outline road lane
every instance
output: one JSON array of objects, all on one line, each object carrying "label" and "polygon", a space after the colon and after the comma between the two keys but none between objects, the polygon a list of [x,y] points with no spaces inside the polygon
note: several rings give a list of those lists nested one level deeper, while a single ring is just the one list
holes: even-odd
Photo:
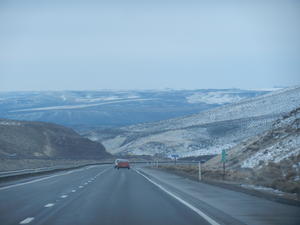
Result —
[{"label": "road lane", "polygon": [[110,164],[105,166],[93,166],[66,172],[56,173],[52,175],[12,182],[0,187],[0,224],[7,225],[17,224],[56,225],[77,225],[88,225],[141,224],[145,225],[150,224],[176,225],[193,224],[201,225],[214,224],[228,224],[232,225],[251,224],[258,224],[262,225],[271,224],[299,224],[299,207],[285,205],[263,199],[205,184],[188,180],[165,172],[143,168],[114,170]]},{"label": "road lane", "polygon": [[0,223],[6,225],[23,223],[34,224],[92,224],[108,224],[112,225],[117,224],[170,224],[174,225],[178,224],[208,224],[205,220],[180,202],[163,192],[140,175],[133,170],[122,169],[116,170],[111,167],[96,167],[74,172],[69,174],[22,185],[3,190],[0,190]]},{"label": "road lane", "polygon": [[36,224],[79,224],[107,224],[111,225],[120,224],[155,224],[170,225],[183,224],[207,224],[204,220],[188,208],[159,190],[158,188],[151,184],[133,170],[122,169],[118,170],[110,169],[91,185],[86,187],[82,192],[82,196],[75,199],[70,198],[62,210],[55,211],[50,215],[40,219],[36,218],[42,222]]},{"label": "road lane", "polygon": [[71,191],[78,189],[79,185],[84,185],[87,181],[106,169],[111,167],[99,166],[97,167],[87,167],[73,171],[63,172],[48,176],[43,176],[39,178],[30,180],[20,181],[17,183],[9,183],[9,185],[0,189],[0,224],[19,224],[19,221],[38,214],[43,211],[45,205],[53,203],[57,204],[61,202],[61,196],[66,195],[75,194],[76,192]]},{"label": "road lane", "polygon": [[218,221],[221,221],[221,224],[237,224],[274,225],[300,225],[300,207],[295,205],[288,205],[243,193],[200,182],[193,181],[177,175],[160,170],[147,168],[139,168],[139,171],[144,173],[153,180],[176,195],[192,204],[196,207],[204,212],[211,217]]}]

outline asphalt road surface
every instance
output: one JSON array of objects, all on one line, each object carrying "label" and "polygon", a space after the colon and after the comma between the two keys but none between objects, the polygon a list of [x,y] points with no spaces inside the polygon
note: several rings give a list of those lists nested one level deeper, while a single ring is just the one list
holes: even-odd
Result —
[{"label": "asphalt road surface", "polygon": [[[113,169],[112,166],[91,166],[85,168],[38,177],[1,184],[0,189],[0,225],[22,224],[67,225],[114,225],[118,224],[143,225],[153,224],[172,225],[212,224],[216,225],[221,224],[246,224],[241,221],[231,217],[227,214],[213,208],[210,209],[201,205],[199,201],[181,196],[149,176],[134,169]],[[210,210],[216,211],[210,215],[220,212],[218,217],[210,216],[208,212]],[[300,221],[294,220],[296,224]]]}]

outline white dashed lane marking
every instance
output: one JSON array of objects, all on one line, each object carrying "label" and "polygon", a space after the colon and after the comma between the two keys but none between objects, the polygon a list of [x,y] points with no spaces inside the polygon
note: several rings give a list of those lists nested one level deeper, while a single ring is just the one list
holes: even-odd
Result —
[{"label": "white dashed lane marking", "polygon": [[18,224],[27,224],[33,221],[34,219],[34,217],[29,217],[25,219]]},{"label": "white dashed lane marking", "polygon": [[[82,169],[78,169],[70,171],[60,174],[58,174],[41,178],[30,181],[25,182],[11,185],[6,186],[2,187],[0,187],[0,191],[16,187],[22,186],[28,184],[36,183],[37,182],[46,180],[52,178],[66,175],[71,174],[75,172],[79,172],[85,170],[87,170],[98,166],[91,166]],[[101,172],[96,175],[95,178],[103,173],[109,169],[108,167],[107,169],[105,169]]]},{"label": "white dashed lane marking", "polygon": [[48,203],[50,204],[47,204],[43,207],[49,208],[54,206],[54,204],[52,203]]},{"label": "white dashed lane marking", "polygon": [[[31,181],[18,184],[12,185],[5,187],[1,187],[0,190],[2,190],[6,189],[23,185],[28,184],[34,183],[40,181],[41,181],[55,177],[69,174],[75,172],[77,171],[74,171],[69,171],[69,172],[57,175],[49,176],[44,178],[38,179]],[[32,222],[35,218],[33,217],[28,217],[20,222],[19,224],[28,224]],[[108,170],[108,168],[99,173],[94,177],[87,181],[87,182],[83,184],[86,185],[91,182],[95,180],[95,179],[106,171]],[[43,206],[46,208],[50,208],[54,206],[56,204],[52,203],[49,203]],[[63,199],[68,197],[68,195],[61,195],[60,198],[64,198]],[[73,193],[77,191],[74,188],[71,192]],[[83,188],[84,186],[81,185],[77,187],[79,188]],[[85,168],[85,170],[91,168],[89,167],[87,168]],[[82,171],[80,170],[76,170],[78,171]]]}]

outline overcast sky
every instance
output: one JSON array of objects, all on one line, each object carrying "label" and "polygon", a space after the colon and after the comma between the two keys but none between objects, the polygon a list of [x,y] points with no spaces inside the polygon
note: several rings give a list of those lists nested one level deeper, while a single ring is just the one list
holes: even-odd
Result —
[{"label": "overcast sky", "polygon": [[147,0],[112,0],[108,1],[74,0],[45,1],[39,0],[0,0],[0,91],[29,90],[86,90],[109,89],[159,89],[164,88],[187,89],[210,88],[267,88],[277,86],[288,86],[300,84],[300,1],[296,0],[201,0],[196,1],[184,0]]}]

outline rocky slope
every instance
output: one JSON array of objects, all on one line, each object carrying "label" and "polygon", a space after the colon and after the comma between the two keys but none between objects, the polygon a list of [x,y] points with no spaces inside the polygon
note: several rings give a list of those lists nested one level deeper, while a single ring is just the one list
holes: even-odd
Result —
[{"label": "rocky slope", "polygon": [[259,134],[270,129],[273,122],[283,114],[292,110],[300,105],[300,87],[292,87],[249,99],[243,100],[239,102],[223,106],[194,115],[151,123],[140,124],[121,128],[114,135],[108,136],[98,135],[97,132],[92,132],[85,135],[91,139],[101,141],[109,152],[123,154],[132,154],[149,155],[162,154],[166,156],[177,154],[181,157],[214,154],[219,154],[222,149],[229,149],[246,139]]},{"label": "rocky slope", "polygon": [[110,154],[106,152],[102,144],[90,140],[81,136],[71,129],[59,125],[40,122],[30,122],[0,119],[0,159],[102,159],[110,156]]},{"label": "rocky slope", "polygon": [[[271,129],[260,135],[251,138],[241,143],[228,151],[226,166],[228,171],[227,174],[227,179],[239,180],[258,185],[265,186],[289,192],[296,193],[300,196],[300,106],[297,109],[285,114],[279,119],[274,122]],[[204,168],[210,171],[222,171],[222,166],[220,156],[218,156],[205,163]]]}]

